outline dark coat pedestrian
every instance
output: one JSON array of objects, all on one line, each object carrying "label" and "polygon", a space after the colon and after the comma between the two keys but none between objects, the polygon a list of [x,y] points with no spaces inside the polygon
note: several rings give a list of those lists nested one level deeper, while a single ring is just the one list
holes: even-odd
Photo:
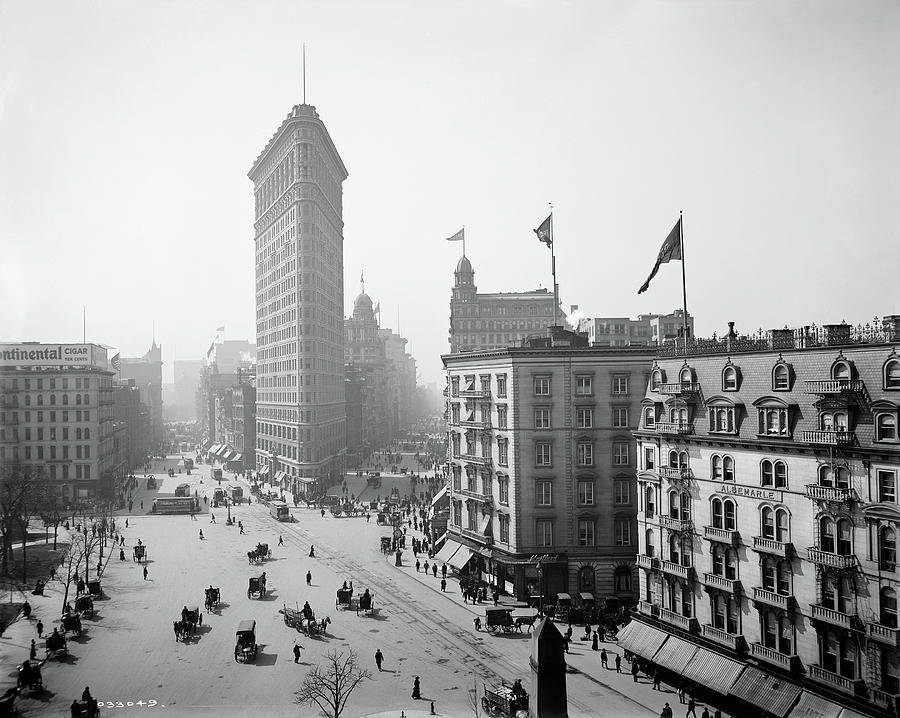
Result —
[{"label": "dark coat pedestrian", "polygon": [[311,558],[315,558],[314,546],[312,546],[310,547],[309,556]]},{"label": "dark coat pedestrian", "polygon": [[32,608],[29,602],[26,600],[23,604],[22,608],[22,612],[26,619],[30,619],[32,611]]},{"label": "dark coat pedestrian", "polygon": [[380,649],[377,649],[375,653],[375,660],[378,671],[382,671],[383,655]]},{"label": "dark coat pedestrian", "polygon": [[[620,655],[616,653],[615,662],[616,672],[621,674],[621,664],[622,660]],[[595,631],[595,638],[596,636],[597,635]]]},{"label": "dark coat pedestrian", "polygon": [[295,643],[293,647],[293,651],[294,659],[295,663],[299,663],[299,659],[301,654],[301,646]]},{"label": "dark coat pedestrian", "polygon": [[636,661],[634,661],[633,663],[632,661],[631,671],[633,678],[633,682],[638,682],[638,666]]},{"label": "dark coat pedestrian", "polygon": [[37,656],[37,651],[36,644],[34,638],[31,641],[30,651],[29,655],[31,660],[36,660]]},{"label": "dark coat pedestrian", "polygon": [[686,717],[691,714],[695,718],[697,718],[695,710],[696,708],[696,704],[694,699],[691,695],[688,700],[688,707],[686,713]]},{"label": "dark coat pedestrian", "polygon": [[38,620],[36,626],[37,635],[40,637],[42,636],[44,628],[44,625],[41,620]]},{"label": "dark coat pedestrian", "polygon": [[447,572],[447,566],[445,562],[441,567],[442,577],[446,578]]},{"label": "dark coat pedestrian", "polygon": [[306,575],[306,582],[308,586],[311,585],[312,576],[310,571],[308,571]]},{"label": "dark coat pedestrian", "polygon": [[653,682],[652,689],[655,690],[660,690],[661,675],[659,670],[654,670],[652,678],[653,678]]},{"label": "dark coat pedestrian", "polygon": [[420,571],[421,566],[421,562],[417,559],[415,563],[415,565],[417,573]]},{"label": "dark coat pedestrian", "polygon": [[593,633],[592,642],[592,650],[596,651],[597,649],[598,651],[598,634],[595,630]]},{"label": "dark coat pedestrian", "polygon": [[143,569],[143,579],[146,580],[147,580],[148,574],[148,570],[146,566],[146,564]]},{"label": "dark coat pedestrian", "polygon": [[444,592],[446,591],[446,586],[447,584],[446,579],[442,578],[441,583],[441,591]]},{"label": "dark coat pedestrian", "polygon": [[437,573],[437,566],[436,562],[432,565],[432,569],[433,577],[436,577]]},{"label": "dark coat pedestrian", "polygon": [[608,658],[607,653],[605,648],[602,649],[600,654],[601,662],[602,667],[608,668]]},{"label": "dark coat pedestrian", "polygon": [[411,697],[414,699],[421,699],[420,688],[420,680],[419,676],[415,676],[414,681],[413,688]]}]

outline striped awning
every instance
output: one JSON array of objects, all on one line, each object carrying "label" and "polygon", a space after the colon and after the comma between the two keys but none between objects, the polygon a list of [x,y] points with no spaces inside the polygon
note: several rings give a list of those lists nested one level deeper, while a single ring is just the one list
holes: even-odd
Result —
[{"label": "striped awning", "polygon": [[777,675],[768,673],[748,665],[744,669],[729,691],[729,695],[739,698],[753,705],[759,705],[760,696],[765,696],[765,711],[780,718],[784,718],[800,696],[801,688]]},{"label": "striped awning", "polygon": [[655,655],[667,638],[667,634],[640,621],[634,619],[618,632],[618,644],[623,648],[644,658],[649,659]]},{"label": "striped awning", "polygon": [[458,542],[448,539],[447,539],[442,547],[435,557],[435,560],[442,563],[447,563],[453,555],[458,551],[461,546]]},{"label": "striped awning", "polygon": [[797,705],[790,711],[789,718],[838,718],[842,710],[842,706],[838,705],[827,699],[803,690]]},{"label": "striped awning", "polygon": [[654,662],[664,667],[677,673],[681,673],[688,664],[695,656],[698,650],[697,646],[682,639],[670,635],[653,658]]},{"label": "striped awning", "polygon": [[719,654],[700,647],[693,659],[683,667],[683,675],[696,683],[709,688],[726,696],[743,668],[743,664]]}]

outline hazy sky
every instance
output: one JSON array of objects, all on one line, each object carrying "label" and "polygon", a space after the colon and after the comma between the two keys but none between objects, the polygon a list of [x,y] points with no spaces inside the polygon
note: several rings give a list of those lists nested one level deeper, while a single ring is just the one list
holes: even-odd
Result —
[{"label": "hazy sky", "polygon": [[344,185],[345,314],[351,313],[361,269],[386,325],[407,335],[425,381],[437,379],[447,342],[450,284],[461,245],[442,241],[463,226],[480,291],[518,291],[551,285],[549,252],[532,234],[553,201],[560,299],[592,316],[668,311],[681,305],[680,264],[664,265],[646,294],[636,295],[680,209],[684,214],[688,307],[704,337],[736,320],[738,331],[813,323],[860,322],[900,310],[900,4],[887,1],[554,2],[550,1],[396,2],[0,1],[0,341],[81,341],[83,305],[87,305],[87,340],[115,346],[126,356],[140,355],[149,347],[154,320],[170,377],[173,358],[202,358],[219,324],[228,338],[254,338],[251,164],[294,104],[300,102],[300,44],[307,42],[307,101],[317,107],[351,175]]}]

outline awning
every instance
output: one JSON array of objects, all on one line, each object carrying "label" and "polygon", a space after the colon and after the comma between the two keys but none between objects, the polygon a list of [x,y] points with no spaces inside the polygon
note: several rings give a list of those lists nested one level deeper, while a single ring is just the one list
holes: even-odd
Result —
[{"label": "awning", "polygon": [[685,667],[694,657],[698,650],[697,646],[682,639],[670,635],[653,658],[654,662],[674,672],[681,674]]},{"label": "awning", "polygon": [[618,643],[622,648],[649,660],[653,657],[667,638],[667,634],[640,621],[634,619],[618,632]]},{"label": "awning", "polygon": [[790,713],[790,718],[838,718],[843,707],[827,699],[804,690],[801,694],[800,700]]},{"label": "awning", "polygon": [[460,546],[459,550],[455,552],[447,562],[451,566],[459,570],[464,569],[466,565],[472,557],[472,550],[465,546]]},{"label": "awning", "polygon": [[242,460],[242,454],[240,453],[236,453],[235,455],[231,457],[230,461],[238,461]]},{"label": "awning", "polygon": [[201,446],[201,452],[205,452],[209,450],[209,449],[213,444],[213,440],[209,439],[208,438]]},{"label": "awning", "polygon": [[279,482],[283,481],[285,478],[285,473],[282,471],[278,471],[275,476],[275,480]]},{"label": "awning", "polygon": [[570,594],[566,593],[557,593],[557,600],[560,601],[571,601],[571,597]]},{"label": "awning", "polygon": [[222,457],[223,461],[227,461],[231,460],[232,457],[235,452],[229,449],[226,449]]},{"label": "awning", "polygon": [[215,444],[209,448],[208,453],[213,454],[215,454],[218,449],[219,449],[221,445],[219,444]]},{"label": "awning", "polygon": [[692,660],[683,668],[683,676],[699,684],[707,687],[726,696],[743,668],[743,664],[711,651],[700,648]]},{"label": "awning", "polygon": [[461,547],[459,543],[448,538],[445,542],[444,545],[435,557],[435,560],[446,564],[450,559]]},{"label": "awning", "polygon": [[583,592],[579,594],[580,601],[585,602],[594,602],[594,598],[593,594],[587,592]]},{"label": "awning", "polygon": [[801,692],[801,687],[778,676],[764,672],[752,666],[745,666],[744,670],[729,691],[729,695],[742,699],[753,705],[759,705],[760,696],[765,696],[765,704],[763,710],[780,718],[784,718],[797,700]]},{"label": "awning", "polygon": [[314,484],[318,481],[316,478],[304,477],[294,477],[298,482],[302,484]]},{"label": "awning", "polygon": [[444,487],[440,489],[434,497],[431,502],[431,506],[435,506],[443,498],[449,493],[449,486],[445,485]]},{"label": "awning", "polygon": [[849,708],[843,708],[839,718],[870,718],[854,710]]}]

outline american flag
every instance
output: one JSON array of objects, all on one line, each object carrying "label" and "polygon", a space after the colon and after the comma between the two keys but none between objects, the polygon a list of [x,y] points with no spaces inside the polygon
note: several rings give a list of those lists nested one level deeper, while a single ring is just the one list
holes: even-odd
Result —
[{"label": "american flag", "polygon": [[117,353],[110,361],[111,366],[117,373],[120,372],[121,361],[120,360],[120,353]]}]

